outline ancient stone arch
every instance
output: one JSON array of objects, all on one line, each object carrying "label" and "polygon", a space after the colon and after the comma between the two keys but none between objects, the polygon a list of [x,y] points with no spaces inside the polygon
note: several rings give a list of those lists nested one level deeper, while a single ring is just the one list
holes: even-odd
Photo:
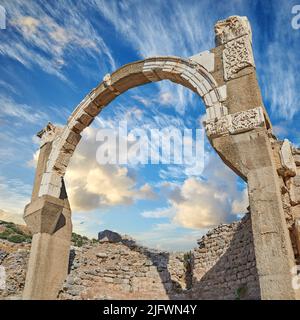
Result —
[{"label": "ancient stone arch", "polygon": [[248,183],[250,207],[257,268],[262,299],[296,299],[296,293],[292,286],[291,270],[295,264],[280,188],[281,179],[278,175],[278,167],[284,168],[284,164],[280,163],[278,150],[274,153],[275,138],[272,134],[271,124],[263,103],[256,77],[255,66],[252,50],[252,40],[251,29],[247,18],[234,16],[219,22],[215,25],[216,41],[216,48],[195,55],[187,59],[176,57],[155,57],[125,65],[113,73],[106,75],[100,85],[89,93],[74,111],[63,128],[54,127],[50,122],[38,135],[41,139],[40,152],[32,195],[31,203],[26,206],[24,218],[33,234],[32,246],[24,293],[24,299],[55,299],[67,272],[68,260],[72,227],[71,220],[71,211],[64,184],[63,178],[70,160],[81,137],[81,133],[105,107],[116,97],[132,87],[167,79],[191,89],[202,98],[206,107],[205,127],[207,135],[212,145],[226,164]]}]

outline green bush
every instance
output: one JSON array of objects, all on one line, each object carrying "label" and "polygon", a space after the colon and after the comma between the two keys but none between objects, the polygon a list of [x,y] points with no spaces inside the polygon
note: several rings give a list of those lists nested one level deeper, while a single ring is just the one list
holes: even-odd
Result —
[{"label": "green bush", "polygon": [[78,234],[74,233],[72,233],[72,241],[74,246],[81,247],[82,245],[90,243],[90,241],[86,236],[82,236]]},{"label": "green bush", "polygon": [[18,234],[12,234],[14,235],[10,235],[7,239],[9,241],[15,243],[21,243],[26,241],[26,237],[22,235]]},{"label": "green bush", "polygon": [[13,233],[14,232],[9,229],[6,229],[4,232],[0,233],[0,238],[3,239],[8,239],[9,237],[9,235],[10,237]]},{"label": "green bush", "polygon": [[0,239],[2,239],[6,240],[7,238],[7,234],[4,233],[6,232],[2,232],[1,234],[0,232]]},{"label": "green bush", "polygon": [[31,236],[27,234],[26,234],[21,230],[18,227],[18,226],[11,222],[0,221],[0,225],[4,226],[5,228],[5,230],[1,233],[0,234],[0,239],[2,239],[10,241],[16,243],[27,242],[31,242]]}]

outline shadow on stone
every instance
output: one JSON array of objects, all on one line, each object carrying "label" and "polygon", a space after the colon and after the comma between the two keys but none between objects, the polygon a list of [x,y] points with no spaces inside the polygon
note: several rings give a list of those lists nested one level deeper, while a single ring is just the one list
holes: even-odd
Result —
[{"label": "shadow on stone", "polygon": [[[236,222],[231,225],[222,225],[214,229],[198,241],[199,247],[193,254],[193,279],[192,286],[188,293],[188,298],[193,299],[205,299],[246,300],[255,300],[260,299],[260,290],[256,265],[252,232],[251,227],[251,219],[250,214],[247,214],[240,222]],[[221,247],[217,245],[223,244],[225,249],[222,253]],[[231,226],[232,230],[227,228]]]}]

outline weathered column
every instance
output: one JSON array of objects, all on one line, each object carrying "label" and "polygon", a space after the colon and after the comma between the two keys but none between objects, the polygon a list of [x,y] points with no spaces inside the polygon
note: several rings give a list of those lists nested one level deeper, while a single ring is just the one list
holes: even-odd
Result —
[{"label": "weathered column", "polygon": [[245,177],[248,183],[248,188],[252,225],[256,262],[262,299],[295,299],[295,293],[292,287],[292,268],[295,264],[291,243],[285,218],[283,208],[277,174],[272,154],[271,146],[266,129],[262,128],[238,134],[214,138],[213,145],[228,165]]},{"label": "weathered column", "polygon": [[251,31],[248,20],[244,17],[231,17],[226,20],[218,22],[215,27],[217,48],[214,49],[216,60],[215,64],[219,66],[214,75],[220,83],[226,85],[227,93],[227,98],[224,104],[228,110],[228,115],[213,119],[208,119],[205,123],[207,134],[213,146],[225,163],[248,183],[248,188],[256,262],[259,279],[261,299],[295,299],[296,295],[292,285],[292,268],[295,264],[291,243],[285,219],[278,178],[269,136],[271,132],[270,121],[264,107],[259,87],[257,82],[252,47]]},{"label": "weathered column", "polygon": [[58,293],[67,275],[72,228],[71,219],[71,211],[63,183],[59,198],[47,195],[39,196],[39,191],[43,173],[45,172],[48,158],[52,148],[52,144],[59,130],[50,124],[49,124],[46,128],[38,134],[41,139],[41,145],[31,202],[25,207],[24,219],[26,223],[33,235],[28,267],[23,295],[23,299],[56,299]]}]

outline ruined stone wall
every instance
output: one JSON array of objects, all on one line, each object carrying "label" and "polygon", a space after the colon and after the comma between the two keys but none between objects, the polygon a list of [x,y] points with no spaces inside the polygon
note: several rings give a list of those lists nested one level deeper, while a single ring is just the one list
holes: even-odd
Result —
[{"label": "ruined stone wall", "polygon": [[256,267],[250,215],[248,213],[241,221],[230,224],[221,225],[209,232],[198,241],[199,247],[193,253],[193,262],[192,273],[193,282],[190,297],[194,299],[260,299],[260,292]]},{"label": "ruined stone wall", "polygon": [[[209,232],[198,241],[198,248],[186,253],[172,253],[152,250],[139,245],[132,239],[120,236],[116,239],[104,239],[95,243],[91,242],[80,247],[72,247],[70,254],[69,274],[59,294],[59,299],[183,299],[260,299],[260,293],[256,270],[250,217],[248,213],[241,221],[219,226]],[[30,248],[30,244],[13,244],[1,239],[0,244],[0,264],[7,269],[7,289],[0,291],[0,299],[20,299],[23,290]]]},{"label": "ruined stone wall", "polygon": [[71,252],[70,269],[69,275],[65,282],[59,297],[61,299],[171,299],[176,298],[177,293],[180,293],[185,286],[185,280],[184,253],[172,253],[155,251],[136,245],[134,241],[124,241],[113,243],[106,241],[100,243],[95,246],[85,246],[81,248],[73,248]]}]

